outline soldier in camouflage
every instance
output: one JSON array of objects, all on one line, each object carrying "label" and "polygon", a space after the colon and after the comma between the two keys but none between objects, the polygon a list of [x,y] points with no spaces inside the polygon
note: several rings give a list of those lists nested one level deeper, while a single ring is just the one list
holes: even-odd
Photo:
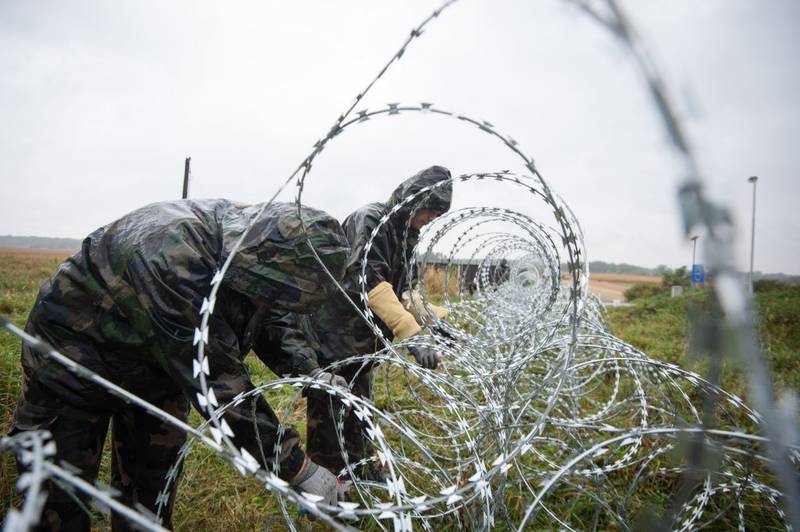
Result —
[{"label": "soldier in camouflage", "polygon": [[[370,203],[353,212],[342,224],[351,246],[342,283],[350,299],[361,306],[359,278],[361,274],[365,248],[381,219],[406,198],[429,186],[438,185],[403,206],[380,227],[366,256],[366,290],[368,294],[368,305],[377,317],[376,323],[387,338],[403,340],[421,332],[422,317],[412,307],[399,301],[409,288],[406,268],[422,227],[451,208],[452,182],[449,170],[440,166],[433,166],[418,173],[400,184],[385,203]],[[317,311],[307,316],[297,316],[298,325],[315,351],[320,367],[351,357],[375,352],[382,347],[372,329],[339,292]],[[337,434],[334,410],[328,398],[309,397],[307,404],[307,451],[311,459],[338,474],[345,466]],[[363,433],[365,426],[351,413],[344,418],[343,436],[349,463],[355,463],[372,455],[372,451]],[[343,366],[337,373],[351,383],[353,393],[368,398],[372,398],[372,377],[369,368],[362,368],[360,363]],[[419,364],[434,370],[438,362],[437,353],[419,346],[410,350]],[[371,463],[361,474],[374,480],[381,480],[381,473]],[[445,315],[443,309],[433,308],[439,318]]]},{"label": "soldier in camouflage", "polygon": [[[193,335],[200,322],[200,310],[214,276],[251,220],[253,224],[222,282],[209,324],[211,333],[206,348],[211,373],[207,380],[221,405],[254,388],[242,360],[251,349],[267,364],[289,373],[308,374],[318,370],[314,352],[306,347],[298,331],[282,322],[287,311],[302,313],[314,310],[334,287],[309,248],[309,241],[334,277],[342,277],[349,246],[338,222],[322,211],[302,207],[302,225],[296,205],[275,203],[258,215],[262,205],[244,206],[225,200],[161,202],[141,208],[87,236],[79,253],[64,262],[41,288],[25,328],[83,366],[183,420],[201,388],[193,375]],[[23,388],[13,419],[12,433],[41,429],[50,430],[57,445],[57,458],[78,467],[84,480],[95,480],[108,425],[112,424],[112,485],[121,491],[122,502],[155,510],[157,496],[185,438],[184,433],[109,394],[105,389],[78,377],[45,355],[22,346]],[[234,443],[256,457],[267,457],[263,465],[302,490],[330,497],[332,475],[309,460],[300,448],[298,433],[289,427],[278,443],[279,420],[262,396],[258,395],[228,409],[223,416],[235,434]],[[67,492],[51,484],[40,527],[47,530],[89,530],[90,518]],[[169,528],[176,482],[161,518]],[[129,525],[112,515],[113,528],[120,531]],[[276,443],[280,449],[277,463],[273,463]]]}]

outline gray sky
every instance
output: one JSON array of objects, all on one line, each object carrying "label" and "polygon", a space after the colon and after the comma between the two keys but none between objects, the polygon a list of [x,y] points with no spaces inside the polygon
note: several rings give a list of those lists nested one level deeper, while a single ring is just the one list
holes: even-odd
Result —
[{"label": "gray sky", "polygon": [[[0,0],[0,234],[79,237],[143,204],[180,197],[184,156],[193,156],[192,197],[226,197],[250,203],[267,200],[404,40],[410,29],[440,4],[424,0],[379,2],[365,0],[288,2],[37,1]],[[388,102],[433,102],[443,108],[488,121],[516,139],[582,222],[589,260],[676,266],[690,262],[691,246],[682,240],[676,197],[680,169],[632,62],[608,33],[563,1],[463,0],[442,14],[375,88],[363,105],[374,109]],[[663,70],[695,147],[712,197],[730,206],[740,227],[739,265],[747,269],[751,189],[746,177],[759,174],[755,269],[800,274],[799,169],[800,95],[800,3],[792,0],[682,0],[647,2],[623,2]],[[360,125],[336,138],[316,162],[305,201],[340,218],[363,203],[386,199],[398,181],[431,164],[442,164],[459,173],[507,169],[523,171],[518,158],[475,128],[427,116],[399,116]],[[525,211],[527,201],[501,187],[489,194],[456,186],[456,207],[492,202]]]}]

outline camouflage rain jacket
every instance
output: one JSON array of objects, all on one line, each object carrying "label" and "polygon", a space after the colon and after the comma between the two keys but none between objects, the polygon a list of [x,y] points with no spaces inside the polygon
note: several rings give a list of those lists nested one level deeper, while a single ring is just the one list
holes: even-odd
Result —
[{"label": "camouflage rain jacket", "polygon": [[[193,374],[193,338],[200,321],[200,309],[211,288],[212,278],[261,205],[245,206],[225,200],[182,201],[155,203],[137,210],[87,236],[79,253],[64,262],[42,287],[28,320],[27,331],[42,337],[60,351],[96,373],[145,399],[152,390],[179,389],[195,403],[199,385]],[[276,357],[289,356],[278,363],[303,374],[316,367],[313,353],[282,320],[287,311],[309,312],[321,303],[332,286],[309,248],[294,205],[277,203],[266,209],[255,221],[222,282],[211,319],[209,342],[206,348],[210,370],[208,381],[221,405],[253,387],[242,360],[251,348],[268,364],[276,363]],[[23,347],[22,361],[26,379],[46,388],[55,399],[89,411],[112,409],[115,399],[101,388],[70,373],[49,358]],[[236,434],[236,443],[254,455],[272,457],[278,419],[261,396],[229,409],[224,416]],[[342,277],[348,248],[339,223],[322,211],[303,207],[302,214],[312,245],[336,278]],[[281,461],[291,457],[287,468],[296,470],[302,457],[296,432],[288,429],[283,439]]]},{"label": "camouflage rain jacket", "polygon": [[[409,220],[417,209],[430,208],[444,213],[449,210],[452,196],[452,181],[422,194],[396,212],[380,228],[367,255],[365,292],[369,291],[383,281],[390,282],[398,298],[408,288],[407,265],[420,234],[409,226]],[[350,303],[338,291],[320,310],[310,315],[298,317],[306,337],[316,352],[320,367],[352,356],[371,353],[382,347],[365,320],[358,315]],[[371,203],[358,209],[345,219],[343,226],[351,247],[347,262],[343,285],[350,298],[363,310],[364,305],[360,297],[361,287],[359,283],[365,248],[380,220],[405,198],[428,186],[451,179],[449,170],[440,166],[432,166],[407,179],[395,189],[386,203]],[[390,340],[393,334],[380,320],[375,321]]]}]

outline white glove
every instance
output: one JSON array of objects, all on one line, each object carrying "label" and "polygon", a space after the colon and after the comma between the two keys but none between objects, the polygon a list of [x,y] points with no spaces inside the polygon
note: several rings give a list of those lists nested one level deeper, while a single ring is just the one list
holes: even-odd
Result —
[{"label": "white glove", "polygon": [[[349,390],[347,380],[343,377],[317,368],[308,374],[316,381],[337,387],[340,387],[345,390]],[[311,386],[306,386],[303,391],[303,396],[324,401],[331,397],[327,389],[314,388]],[[337,400],[340,397],[336,396]]]},{"label": "white glove", "polygon": [[306,457],[303,466],[298,474],[290,481],[290,485],[298,491],[313,494],[323,497],[322,502],[329,505],[334,506],[338,500],[344,500],[345,492],[345,486],[339,482],[335,475]]},{"label": "white glove", "polygon": [[314,369],[309,375],[317,381],[334,386],[341,387],[347,389],[348,385],[347,381],[344,377],[325,371],[318,369]]}]

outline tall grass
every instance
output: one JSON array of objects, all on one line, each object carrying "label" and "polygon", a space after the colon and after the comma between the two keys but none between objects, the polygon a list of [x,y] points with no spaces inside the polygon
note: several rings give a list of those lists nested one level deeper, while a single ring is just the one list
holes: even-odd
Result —
[{"label": "tall grass", "polygon": [[458,295],[460,281],[457,267],[451,267],[448,268],[436,266],[428,266],[424,274],[424,283],[426,294],[436,297],[443,297],[445,292],[445,285],[447,281],[447,292],[450,297]]},{"label": "tall grass", "polygon": [[[50,276],[60,262],[62,258],[37,254],[18,254],[0,253],[0,315],[9,318],[16,326],[23,327],[41,284]],[[22,377],[20,361],[20,342],[10,334],[0,331],[0,430],[4,434],[8,432],[15,404],[20,392]],[[16,462],[11,454],[3,453],[0,456],[0,513],[4,513],[8,505],[19,502],[14,483],[16,476]]]}]

